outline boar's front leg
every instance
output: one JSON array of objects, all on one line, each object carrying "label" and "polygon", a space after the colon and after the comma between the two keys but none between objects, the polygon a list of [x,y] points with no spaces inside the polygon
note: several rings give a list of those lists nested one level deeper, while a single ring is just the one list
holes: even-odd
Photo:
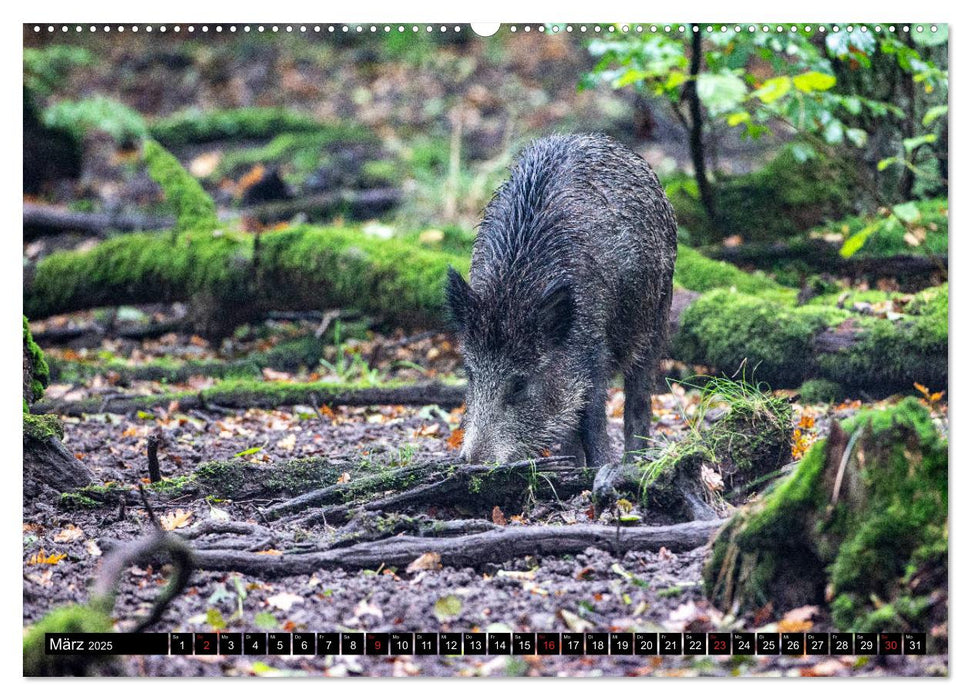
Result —
[{"label": "boar's front leg", "polygon": [[599,469],[610,462],[610,448],[607,430],[606,410],[607,388],[607,381],[603,376],[599,376],[594,379],[593,385],[588,394],[586,403],[580,420],[580,437],[586,457],[586,466]]}]

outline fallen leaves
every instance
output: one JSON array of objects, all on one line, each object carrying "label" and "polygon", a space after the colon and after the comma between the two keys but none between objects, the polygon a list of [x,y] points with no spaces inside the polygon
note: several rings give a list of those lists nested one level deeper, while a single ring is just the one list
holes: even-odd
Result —
[{"label": "fallen leaves", "polygon": [[267,598],[267,602],[270,606],[283,611],[289,611],[294,604],[297,603],[303,602],[304,598],[298,595],[286,592],[283,592]]},{"label": "fallen leaves", "polygon": [[420,571],[438,570],[442,567],[440,554],[436,552],[426,552],[410,563],[406,569],[407,573],[416,573]]},{"label": "fallen leaves", "polygon": [[446,622],[456,619],[462,612],[463,608],[463,604],[461,599],[454,595],[448,595],[437,600],[433,607],[433,614],[439,622]]},{"label": "fallen leaves", "polygon": [[63,543],[72,542],[84,537],[84,533],[82,529],[72,524],[70,524],[53,536],[53,540],[58,543]]},{"label": "fallen leaves", "polygon": [[191,522],[193,515],[191,511],[186,511],[182,509],[160,516],[159,521],[163,529],[167,531],[184,528]]},{"label": "fallen leaves", "polygon": [[61,553],[47,555],[44,549],[42,547],[38,552],[28,558],[26,564],[32,566],[56,565],[68,555]]},{"label": "fallen leaves", "polygon": [[491,516],[492,522],[497,525],[502,526],[506,526],[508,522],[503,512],[498,505],[493,508]]}]

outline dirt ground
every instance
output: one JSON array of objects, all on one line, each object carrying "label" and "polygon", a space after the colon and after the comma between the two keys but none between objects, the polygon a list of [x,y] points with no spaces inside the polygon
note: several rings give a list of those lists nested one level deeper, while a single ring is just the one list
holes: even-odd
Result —
[{"label": "dirt ground", "polygon": [[[629,552],[621,558],[593,548],[573,557],[526,557],[476,568],[446,568],[413,573],[385,568],[377,571],[329,570],[270,580],[229,572],[194,571],[189,586],[151,631],[435,631],[716,631],[734,628],[772,630],[790,611],[762,611],[761,619],[735,620],[710,606],[699,585],[706,547],[686,552]],[[266,465],[292,457],[317,455],[382,464],[456,459],[449,441],[455,418],[446,411],[389,406],[361,408],[335,408],[332,415],[318,416],[307,407],[238,411],[126,415],[98,414],[65,420],[65,444],[96,474],[96,482],[136,483],[145,476],[147,436],[161,435],[160,462],[165,478],[186,474],[203,460],[226,459],[261,446],[243,458]],[[467,676],[765,675],[769,676],[946,675],[948,656],[906,657],[490,657],[486,656],[336,657],[169,657],[128,657],[98,670],[105,675],[202,676],[292,675]],[[148,515],[135,503],[120,520],[117,507],[69,511],[38,501],[24,504],[24,625],[34,623],[55,605],[86,600],[89,582],[103,557],[101,545],[112,540],[131,540],[150,531]],[[147,612],[169,570],[135,566],[124,575],[115,609],[119,630]],[[214,507],[236,520],[255,522],[265,501],[210,503],[185,496],[156,504],[158,513],[187,527],[214,517]],[[522,513],[506,513],[509,525],[586,522],[592,516],[588,493],[563,504],[536,503]],[[683,426],[673,406],[681,399],[672,393],[657,397],[658,435],[675,440]],[[463,512],[443,504],[425,511],[428,516],[490,519],[490,513]],[[824,610],[803,612],[814,632],[833,629]],[[623,437],[620,413],[614,405],[609,429],[618,449]],[[35,565],[29,560],[38,553],[66,555],[53,565]],[[836,416],[856,409],[850,405],[829,411]],[[824,426],[828,416],[822,411],[818,425]],[[313,534],[327,536],[322,525]]]}]

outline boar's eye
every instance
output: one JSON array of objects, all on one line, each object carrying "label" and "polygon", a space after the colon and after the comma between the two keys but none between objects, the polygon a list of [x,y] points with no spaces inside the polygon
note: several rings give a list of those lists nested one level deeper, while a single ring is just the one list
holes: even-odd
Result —
[{"label": "boar's eye", "polygon": [[518,403],[525,399],[528,386],[527,378],[522,375],[513,375],[508,384],[507,400],[509,404]]}]

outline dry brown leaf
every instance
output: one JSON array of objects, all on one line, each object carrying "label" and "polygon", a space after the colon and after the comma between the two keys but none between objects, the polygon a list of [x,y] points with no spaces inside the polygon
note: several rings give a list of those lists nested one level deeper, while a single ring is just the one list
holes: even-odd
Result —
[{"label": "dry brown leaf", "polygon": [[174,512],[165,514],[159,518],[159,522],[164,530],[169,531],[186,527],[192,519],[192,512],[179,509]]},{"label": "dry brown leaf", "polygon": [[498,505],[495,505],[492,511],[492,522],[497,525],[502,526],[506,526],[508,522],[504,514]]},{"label": "dry brown leaf", "polygon": [[410,563],[406,569],[407,573],[415,573],[421,571],[441,569],[441,556],[436,552],[426,552]]},{"label": "dry brown leaf", "polygon": [[269,549],[256,552],[257,555],[277,556],[282,555],[282,551],[275,549]]},{"label": "dry brown leaf", "polygon": [[76,541],[84,536],[83,530],[73,524],[70,524],[53,537],[55,542],[62,543]]},{"label": "dry brown leaf", "polygon": [[461,428],[457,428],[452,431],[446,443],[449,449],[456,450],[461,448],[464,438],[464,430]]}]

